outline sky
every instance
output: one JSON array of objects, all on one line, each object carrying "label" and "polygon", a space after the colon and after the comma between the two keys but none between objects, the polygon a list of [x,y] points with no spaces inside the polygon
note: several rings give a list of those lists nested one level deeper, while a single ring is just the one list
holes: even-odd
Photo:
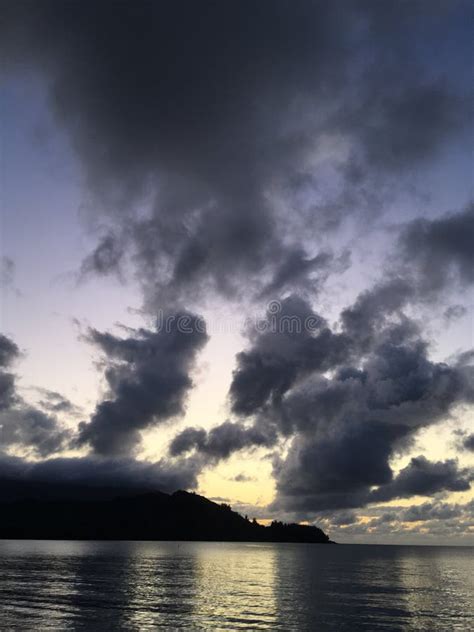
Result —
[{"label": "sky", "polygon": [[331,2],[271,0],[79,3],[1,2],[0,341],[0,478],[15,483],[76,484],[124,489],[194,490],[263,522],[276,518],[317,524],[338,542],[474,544],[474,347],[473,324],[474,245],[472,74],[473,3],[464,0]]}]

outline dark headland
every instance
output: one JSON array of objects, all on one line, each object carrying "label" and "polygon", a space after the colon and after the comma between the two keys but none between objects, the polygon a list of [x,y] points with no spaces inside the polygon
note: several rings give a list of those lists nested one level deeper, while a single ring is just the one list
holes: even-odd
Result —
[{"label": "dark headland", "polygon": [[290,524],[274,521],[270,526],[264,526],[235,512],[228,505],[218,504],[196,494],[180,491],[170,494],[156,492],[112,497],[95,493],[92,498],[80,494],[73,497],[46,497],[42,494],[36,495],[29,489],[29,493],[19,498],[4,496],[0,502],[0,538],[23,539],[145,540],[220,541],[330,543],[329,537],[320,529],[313,526]]}]

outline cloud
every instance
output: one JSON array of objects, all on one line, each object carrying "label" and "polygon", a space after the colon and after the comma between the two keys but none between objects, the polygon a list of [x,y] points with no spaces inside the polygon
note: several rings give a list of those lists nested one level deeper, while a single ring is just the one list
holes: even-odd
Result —
[{"label": "cloud", "polygon": [[448,307],[445,311],[443,315],[445,322],[448,324],[463,317],[467,313],[467,309],[463,306],[459,304],[455,304]]},{"label": "cloud", "polygon": [[60,424],[54,415],[50,415],[29,404],[19,395],[16,389],[16,379],[14,374],[3,370],[11,365],[20,355],[19,349],[15,342],[0,333],[0,448],[4,449],[13,447],[30,453],[35,456],[47,456],[63,449],[71,438],[71,432]]},{"label": "cloud", "polygon": [[474,470],[466,468],[459,470],[457,460],[451,459],[444,461],[430,462],[423,455],[411,459],[410,463],[404,468],[399,473],[391,483],[371,494],[372,500],[387,501],[397,498],[407,498],[418,495],[427,496],[443,491],[467,491],[470,487],[470,481],[474,479]]},{"label": "cloud", "polygon": [[14,404],[16,398],[15,383],[14,375],[4,370],[9,367],[20,355],[19,347],[9,338],[0,333],[0,411],[7,409]]},{"label": "cloud", "polygon": [[170,454],[174,456],[185,453],[194,448],[195,446],[199,448],[205,444],[207,435],[206,431],[202,428],[187,427],[174,437],[169,447]]},{"label": "cloud", "polygon": [[[388,276],[377,282],[371,288],[360,293],[353,305],[345,309],[340,316],[344,328],[350,336],[357,340],[362,351],[369,347],[379,332],[391,317],[400,313],[403,308],[414,298],[414,289],[411,283],[405,278]],[[413,326],[406,319],[403,324]]]},{"label": "cloud", "polygon": [[203,429],[195,428],[187,428],[174,437],[170,445],[170,455],[179,455],[194,450],[207,457],[211,460],[218,460],[228,458],[233,452],[247,448],[264,447],[273,446],[276,442],[276,433],[271,429],[266,429],[254,426],[246,427],[238,423],[227,421],[222,424],[213,428],[207,432]]},{"label": "cloud", "polygon": [[263,333],[249,331],[252,345],[249,350],[240,352],[237,356],[237,367],[234,371],[230,392],[233,412],[242,415],[251,415],[271,400],[275,401],[281,398],[297,379],[314,371],[323,371],[331,368],[346,358],[350,352],[350,340],[343,334],[333,333],[328,327],[325,320],[314,312],[307,301],[292,294],[281,302],[272,302],[267,310],[266,319],[259,326]]},{"label": "cloud", "polygon": [[91,274],[102,276],[115,272],[120,273],[121,271],[120,266],[124,255],[123,246],[114,234],[108,234],[103,237],[92,253],[87,256],[83,262],[81,268],[81,276],[84,277]]},{"label": "cloud", "polygon": [[191,460],[184,463],[161,460],[154,462],[123,458],[105,459],[94,456],[69,458],[61,457],[34,462],[0,453],[0,477],[2,481],[2,492],[0,496],[5,495],[16,498],[24,494],[30,496],[35,493],[46,495],[73,495],[78,492],[91,498],[96,488],[106,488],[120,495],[129,491],[135,492],[154,491],[175,491],[179,489],[190,489],[196,487],[196,472]]},{"label": "cloud", "polygon": [[338,434],[312,441],[308,436],[296,435],[286,459],[277,458],[274,464],[274,471],[277,487],[277,496],[272,505],[275,510],[280,509],[310,514],[322,509],[354,508],[365,505],[367,491],[373,485],[383,485],[390,482],[392,474],[389,462],[393,443],[400,435],[400,429],[396,427],[386,427],[373,424],[366,424],[347,429],[343,435],[340,429]]},{"label": "cloud", "polygon": [[[275,463],[277,490],[276,506],[309,512],[327,508],[338,508],[364,506],[368,501],[369,492],[375,485],[379,488],[371,497],[380,500],[391,494],[401,493],[403,477],[392,483],[391,461],[394,455],[410,448],[413,436],[422,428],[444,420],[454,407],[464,402],[473,404],[472,369],[432,362],[428,359],[426,345],[415,339],[397,343],[383,342],[366,357],[361,368],[342,368],[331,378],[313,378],[292,391],[285,399],[278,417],[286,421],[286,430],[298,431],[285,460],[277,459]],[[432,475],[435,479],[440,466],[440,474],[454,474],[450,463],[446,464],[447,472],[438,463],[432,472],[421,460],[419,474]],[[407,484],[407,496],[422,492],[422,487],[416,488],[414,471]],[[465,490],[467,482],[462,479],[462,485]]]},{"label": "cloud", "polygon": [[336,259],[332,253],[324,251],[313,257],[308,257],[305,251],[300,247],[296,246],[287,252],[281,263],[275,265],[275,270],[272,278],[262,291],[260,296],[271,298],[286,291],[291,290],[296,286],[310,291],[313,295],[317,293],[330,274],[344,271],[350,266],[350,253],[346,251]]},{"label": "cloud", "polygon": [[402,510],[394,514],[394,519],[406,522],[410,522],[438,520],[445,520],[461,516],[465,512],[470,510],[472,516],[472,502],[463,505],[444,503],[429,502],[418,505],[414,505],[408,508]]},{"label": "cloud", "polygon": [[464,438],[462,444],[465,449],[474,452],[474,433],[470,434]]},{"label": "cloud", "polygon": [[228,479],[234,482],[251,482],[256,480],[255,477],[250,476],[244,473],[240,473]]},{"label": "cloud", "polygon": [[326,510],[318,514],[317,522],[338,541],[342,542],[352,540],[369,543],[385,543],[389,537],[392,543],[411,542],[415,544],[446,544],[446,537],[451,542],[468,545],[472,543],[472,527],[474,523],[474,504],[472,500],[465,503],[450,503],[436,499],[420,504],[408,506],[383,505],[367,507],[357,512],[348,512],[344,510]]},{"label": "cloud", "polygon": [[[31,492],[50,495],[75,493],[75,488],[106,487],[120,491],[171,490],[194,487],[201,464],[198,459],[147,461],[139,461],[123,455],[135,445],[137,431],[152,422],[150,418],[161,420],[182,411],[186,392],[192,383],[188,373],[192,367],[195,354],[205,343],[207,339],[202,323],[197,324],[197,316],[183,312],[166,321],[166,329],[161,331],[138,330],[127,338],[120,338],[93,330],[89,332],[90,339],[105,353],[106,377],[115,399],[100,403],[89,424],[81,424],[79,436],[58,421],[56,414],[77,415],[78,409],[58,392],[37,388],[41,395],[40,409],[26,402],[16,391],[14,374],[0,371],[0,476],[2,483],[2,493],[12,497]],[[103,451],[113,455],[107,459],[95,454],[79,457],[63,457],[53,456],[82,443],[108,441],[110,445]],[[18,346],[6,336],[0,334],[0,361],[2,368],[8,367],[20,354]],[[115,442],[123,442],[123,448],[114,451]],[[24,456],[14,456],[7,451],[13,449]],[[104,420],[104,408],[111,416]]]},{"label": "cloud", "polygon": [[474,283],[474,252],[472,246],[474,239],[474,204],[470,203],[465,209],[456,213],[447,214],[436,219],[418,218],[407,224],[403,229],[400,236],[398,245],[401,259],[409,262],[409,267],[414,269],[417,283],[420,290],[428,295],[454,285],[469,287]]},{"label": "cloud", "polygon": [[58,392],[36,387],[35,390],[39,392],[42,399],[37,403],[41,408],[49,413],[57,414],[60,413],[67,414],[73,416],[77,416],[81,414],[81,409],[70,401],[68,398]]},{"label": "cloud", "polygon": [[183,311],[166,317],[161,326],[158,322],[155,330],[140,329],[132,332],[128,338],[119,338],[109,333],[103,333],[91,328],[88,338],[104,355],[105,375],[110,392],[109,396],[98,404],[89,422],[80,424],[78,441],[79,445],[89,444],[96,453],[104,455],[128,455],[137,448],[141,440],[140,431],[184,413],[186,397],[193,385],[190,375],[198,353],[208,340],[203,319],[193,314]]},{"label": "cloud", "polygon": [[0,447],[10,446],[30,451],[37,456],[45,457],[58,452],[67,447],[72,435],[71,431],[61,426],[55,416],[46,414],[40,410],[22,402],[18,404],[15,408],[11,407],[6,411],[0,412]]},{"label": "cloud", "polygon": [[400,310],[407,304],[411,286],[398,279],[378,284],[358,297],[352,306],[344,310],[335,329],[329,328],[325,320],[314,312],[308,302],[292,295],[280,303],[272,303],[264,320],[248,332],[250,347],[237,355],[237,363],[229,393],[230,404],[237,420],[225,422],[209,430],[189,428],[178,434],[171,444],[171,454],[199,454],[212,462],[227,458],[236,451],[261,446],[277,449],[282,440],[290,440],[289,450],[284,458],[275,453],[274,467],[277,495],[273,508],[285,511],[311,512],[327,509],[365,506],[369,500],[370,490],[378,486],[380,497],[394,489],[391,462],[396,454],[409,450],[417,431],[447,418],[457,405],[474,403],[473,368],[469,360],[455,359],[451,365],[429,359],[429,345],[421,336],[419,327]]},{"label": "cloud", "polygon": [[10,288],[13,284],[15,273],[15,266],[14,261],[10,258],[6,256],[0,256],[0,288]]},{"label": "cloud", "polygon": [[16,343],[6,336],[0,333],[0,368],[5,368],[11,365],[12,362],[19,357],[20,353],[19,349]]},{"label": "cloud", "polygon": [[14,404],[16,399],[15,378],[13,374],[1,371],[0,374],[0,411],[10,408]]},{"label": "cloud", "polygon": [[[126,3],[104,2],[93,8],[81,2],[69,7],[55,1],[16,3],[5,8],[2,53],[7,68],[21,60],[46,75],[56,120],[66,128],[83,166],[87,186],[94,196],[94,214],[101,207],[110,230],[83,264],[83,271],[105,274],[121,269],[126,258],[132,261],[145,292],[147,305],[151,310],[159,304],[187,304],[213,292],[226,296],[242,293],[258,296],[291,288],[317,287],[333,268],[326,251],[316,248],[316,230],[308,235],[308,226],[334,225],[367,205],[380,207],[381,180],[393,177],[396,189],[414,166],[433,158],[469,120],[465,104],[465,81],[451,72],[451,56],[437,56],[437,64],[432,64],[433,54],[449,42],[453,56],[468,57],[471,45],[460,27],[471,9],[466,2],[437,8],[422,1],[413,7],[347,0],[341,4],[300,2],[297,7],[280,0],[253,2],[237,0],[222,4],[206,1],[157,4],[145,1],[139,7]],[[453,47],[451,32],[459,33]]]},{"label": "cloud", "polygon": [[354,524],[357,520],[357,515],[353,512],[338,512],[333,518],[331,522],[335,525],[345,525]]},{"label": "cloud", "polygon": [[40,405],[45,408],[46,408],[52,412],[58,413],[61,412],[66,412],[71,413],[76,412],[75,406],[66,398],[58,393],[49,392],[45,399],[41,400]]},{"label": "cloud", "polygon": [[371,167],[392,170],[406,168],[406,165],[431,157],[436,150],[453,132],[463,127],[468,109],[458,96],[451,93],[443,81],[425,83],[421,82],[417,85],[397,85],[391,94],[384,94],[370,102],[365,103],[366,109],[364,113],[360,112],[362,146],[365,152],[367,160]]}]

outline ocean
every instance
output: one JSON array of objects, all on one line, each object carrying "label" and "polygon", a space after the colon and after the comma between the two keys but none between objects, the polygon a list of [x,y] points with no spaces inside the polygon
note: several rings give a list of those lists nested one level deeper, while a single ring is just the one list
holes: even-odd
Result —
[{"label": "ocean", "polygon": [[474,549],[462,547],[436,547],[343,545],[159,542],[0,541],[0,631],[94,630],[135,631],[162,629],[177,630],[220,630],[349,631],[366,630],[447,632],[474,630]]}]

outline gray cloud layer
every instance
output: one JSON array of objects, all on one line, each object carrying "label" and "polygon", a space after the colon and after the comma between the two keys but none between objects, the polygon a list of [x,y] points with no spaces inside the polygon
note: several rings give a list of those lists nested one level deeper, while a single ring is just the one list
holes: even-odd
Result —
[{"label": "gray cloud layer", "polygon": [[41,494],[45,494],[44,484],[50,494],[74,495],[76,488],[89,488],[92,496],[94,488],[106,488],[120,490],[117,493],[129,490],[133,492],[154,491],[172,491],[183,488],[194,488],[196,484],[196,469],[191,461],[173,464],[168,461],[149,462],[126,458],[98,458],[94,456],[71,458],[52,458],[38,462],[33,462],[17,457],[5,455],[0,452],[0,477],[2,484],[1,498],[5,493],[15,497],[26,492],[30,497],[35,489],[39,489]]},{"label": "gray cloud layer", "polygon": [[[409,173],[413,166],[433,157],[469,121],[463,78],[453,72],[452,64],[469,56],[470,42],[463,26],[472,7],[466,1],[447,4],[383,2],[298,2],[297,6],[281,0],[214,2],[203,1],[119,3],[102,1],[99,6],[53,1],[6,3],[4,10],[3,52],[7,65],[27,61],[46,73],[51,89],[51,101],[58,120],[67,129],[84,168],[88,186],[95,195],[94,210],[107,210],[109,230],[82,267],[84,273],[108,274],[122,267],[125,253],[131,256],[146,293],[148,306],[189,301],[213,290],[228,297],[243,289],[260,295],[294,286],[317,288],[333,261],[331,254],[316,247],[320,226],[333,227],[357,209],[381,206],[380,180]],[[444,46],[452,45],[451,33],[459,34],[450,55],[432,57]]]}]

